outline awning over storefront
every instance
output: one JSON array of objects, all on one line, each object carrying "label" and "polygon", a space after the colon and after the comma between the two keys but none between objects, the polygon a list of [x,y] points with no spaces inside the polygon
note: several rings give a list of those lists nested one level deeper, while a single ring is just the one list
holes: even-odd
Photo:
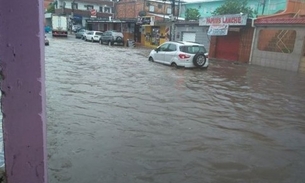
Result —
[{"label": "awning over storefront", "polygon": [[117,20],[115,19],[108,18],[102,17],[104,18],[94,18],[86,19],[86,22],[89,23],[126,23],[126,21]]},{"label": "awning over storefront", "polygon": [[290,26],[293,25],[305,25],[305,17],[297,18],[289,17],[281,18],[273,17],[271,18],[260,18],[255,20],[254,23],[255,26],[272,25],[276,25],[278,24]]},{"label": "awning over storefront", "polygon": [[82,16],[80,15],[74,15],[73,18],[75,20],[82,20]]}]

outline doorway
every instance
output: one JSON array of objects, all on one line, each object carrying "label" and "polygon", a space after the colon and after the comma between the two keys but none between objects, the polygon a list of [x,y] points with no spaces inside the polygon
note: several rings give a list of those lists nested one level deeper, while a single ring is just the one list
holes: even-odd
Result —
[{"label": "doorway", "polygon": [[221,59],[233,61],[238,61],[239,57],[239,53],[240,37],[240,33],[238,32],[233,31],[229,31],[227,36],[218,36],[217,38],[216,53],[216,57],[217,59]]},{"label": "doorway", "polygon": [[151,32],[151,45],[156,45],[158,46],[160,42],[160,27],[152,27]]},{"label": "doorway", "polygon": [[141,29],[140,25],[135,25],[134,34],[134,38],[135,42],[140,43],[141,43]]}]

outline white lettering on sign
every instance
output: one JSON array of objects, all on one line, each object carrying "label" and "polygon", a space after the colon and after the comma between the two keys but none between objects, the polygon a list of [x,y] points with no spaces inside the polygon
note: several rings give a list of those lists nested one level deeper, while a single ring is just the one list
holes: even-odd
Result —
[{"label": "white lettering on sign", "polygon": [[237,14],[239,15],[226,15],[218,16],[208,17],[204,17],[199,19],[199,26],[219,25],[225,25],[223,24],[230,25],[246,25],[247,23],[247,15],[243,15]]}]

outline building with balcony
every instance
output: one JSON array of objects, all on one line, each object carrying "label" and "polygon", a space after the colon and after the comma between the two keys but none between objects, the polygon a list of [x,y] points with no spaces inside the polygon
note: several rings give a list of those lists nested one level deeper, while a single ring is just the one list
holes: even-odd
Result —
[{"label": "building with balcony", "polygon": [[179,2],[173,3],[170,1],[146,0],[122,0],[117,2],[115,6],[116,11],[115,18],[125,22],[122,27],[122,31],[127,38],[135,40],[136,43],[147,46],[151,47],[155,47],[170,39],[171,35],[171,27],[174,21],[181,19],[179,16]]},{"label": "building with balcony", "polygon": [[[108,0],[54,0],[55,10],[55,14],[66,15],[70,20],[70,24],[78,24],[83,26],[90,30],[96,30],[105,31],[113,28],[114,6],[116,1]],[[97,20],[102,20],[97,24],[92,20]]]}]

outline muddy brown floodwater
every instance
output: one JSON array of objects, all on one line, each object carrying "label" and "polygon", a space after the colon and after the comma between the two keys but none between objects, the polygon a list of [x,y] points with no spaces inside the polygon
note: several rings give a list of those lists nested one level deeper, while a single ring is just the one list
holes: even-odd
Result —
[{"label": "muddy brown floodwater", "polygon": [[69,37],[68,39],[50,39],[50,46],[46,48],[46,70],[48,133],[48,166],[50,183],[200,183],[207,182],[216,183],[257,182],[280,183],[300,183],[305,181],[305,74],[226,62],[212,62],[207,70],[196,70],[176,69],[147,61],[147,50],[104,46]]}]

